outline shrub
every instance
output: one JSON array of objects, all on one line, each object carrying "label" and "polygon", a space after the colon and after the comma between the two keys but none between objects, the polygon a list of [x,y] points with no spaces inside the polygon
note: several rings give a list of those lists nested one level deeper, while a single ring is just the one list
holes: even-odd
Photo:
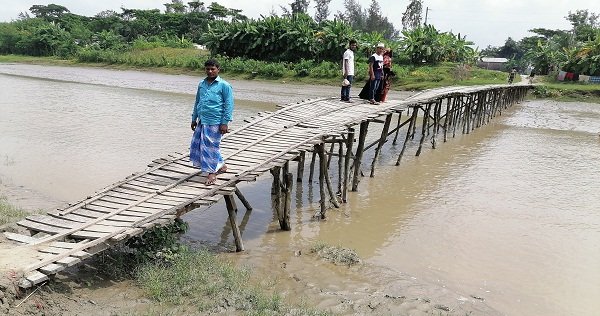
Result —
[{"label": "shrub", "polygon": [[337,64],[335,63],[330,62],[326,61],[323,61],[315,67],[312,70],[310,74],[311,77],[322,78],[331,78],[339,76],[341,71]]},{"label": "shrub", "polygon": [[279,78],[286,74],[287,69],[285,65],[282,63],[263,63],[263,64],[258,71],[258,74],[265,77],[270,78]]},{"label": "shrub", "polygon": [[309,76],[313,67],[314,67],[314,61],[310,60],[301,59],[298,63],[294,64],[292,68],[295,73],[296,76],[303,77]]}]

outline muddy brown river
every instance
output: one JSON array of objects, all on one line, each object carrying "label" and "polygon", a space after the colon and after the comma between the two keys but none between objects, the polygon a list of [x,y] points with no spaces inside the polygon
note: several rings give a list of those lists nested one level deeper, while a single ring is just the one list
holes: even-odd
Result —
[{"label": "muddy brown river", "polygon": [[[281,279],[278,286],[293,296],[292,283],[307,279],[307,285],[336,292],[371,293],[380,289],[367,288],[394,284],[392,291],[436,298],[444,302],[486,304],[481,315],[599,315],[600,304],[600,104],[529,101],[518,104],[471,135],[460,135],[416,157],[413,143],[399,168],[393,165],[401,147],[385,144],[375,178],[363,178],[358,191],[350,194],[348,203],[330,211],[326,222],[312,219],[319,206],[318,185],[305,184],[295,188],[291,232],[280,231],[271,207],[270,178],[265,175],[256,182],[239,186],[255,209],[251,213],[240,212],[239,219],[247,252],[231,255],[232,260],[241,260],[267,276],[270,269],[281,269],[282,263],[295,278]],[[191,135],[189,121],[198,77],[100,69],[0,64],[0,194],[21,207],[49,209],[84,197],[143,168],[152,160],[173,152],[185,152]],[[242,119],[259,111],[274,110],[276,103],[295,102],[306,98],[339,95],[338,87],[299,85],[232,80],[236,97],[235,124],[242,124]],[[223,204],[185,214],[191,230],[184,236],[186,241],[231,247],[232,241]],[[354,249],[363,260],[363,268],[330,267],[327,274],[309,277],[316,265],[300,262],[297,255],[318,241]],[[325,308],[336,305],[324,298],[313,305]],[[408,93],[394,93],[391,98],[404,98]],[[366,153],[369,164],[372,152]]]}]

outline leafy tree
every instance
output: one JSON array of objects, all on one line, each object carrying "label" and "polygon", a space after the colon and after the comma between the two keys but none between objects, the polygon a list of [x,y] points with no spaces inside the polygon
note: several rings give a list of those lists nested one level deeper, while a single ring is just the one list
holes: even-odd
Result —
[{"label": "leafy tree", "polygon": [[594,13],[590,13],[587,9],[585,10],[578,10],[574,13],[570,11],[569,12],[566,18],[571,24],[573,28],[574,35],[576,40],[582,42],[595,39],[596,34],[594,29],[598,27],[598,22],[600,18],[600,15]]},{"label": "leafy tree", "polygon": [[367,15],[357,0],[344,0],[345,11],[336,13],[336,18],[346,22],[355,30],[365,30],[366,26]]},{"label": "leafy tree", "polygon": [[496,57],[500,56],[500,47],[496,47],[489,45],[485,48],[486,49],[481,50],[480,55],[486,57]]},{"label": "leafy tree", "polygon": [[417,28],[421,25],[422,15],[422,0],[411,0],[404,13],[402,18],[402,22],[403,30],[409,30]]},{"label": "leafy tree", "polygon": [[393,25],[387,18],[382,15],[380,6],[376,0],[372,0],[371,4],[368,10],[364,10],[356,0],[345,0],[345,12],[337,12],[336,17],[349,24],[353,29],[365,32],[378,32],[383,34],[385,38],[390,39],[396,37],[398,34]]},{"label": "leafy tree", "polygon": [[457,62],[466,62],[471,63],[475,61],[476,51],[470,47],[473,43],[467,41],[459,35],[457,36],[451,33],[441,33],[432,25],[424,25],[411,30],[406,30],[401,33],[405,36],[400,42],[404,49],[403,53],[407,55],[412,64],[418,65],[423,63],[428,64],[433,64],[444,61]]},{"label": "leafy tree", "polygon": [[318,23],[320,23],[326,20],[330,14],[329,7],[331,0],[315,0],[316,4],[315,6],[316,12],[314,18],[314,20]]},{"label": "leafy tree", "polygon": [[50,4],[48,5],[34,5],[29,8],[29,10],[35,17],[44,19],[50,21],[55,21],[65,14],[71,12],[65,7],[60,5],[54,4]]},{"label": "leafy tree", "polygon": [[536,70],[539,74],[546,74],[552,69],[556,66],[560,64],[561,60],[565,59],[564,51],[553,41],[544,41],[546,42],[540,40],[535,47],[527,52],[526,56],[531,62],[535,66]]},{"label": "leafy tree", "polygon": [[54,55],[62,57],[67,57],[76,52],[76,46],[74,41],[71,37],[69,33],[57,24],[51,23],[47,23],[38,26],[32,29],[30,34],[26,37],[22,38],[17,44],[18,47],[32,55],[39,56],[49,56]]},{"label": "leafy tree", "polygon": [[371,4],[367,12],[366,27],[363,31],[368,32],[379,32],[383,34],[385,38],[390,39],[395,37],[398,35],[398,31],[396,31],[392,23],[388,21],[388,19],[382,15],[380,6],[377,0],[372,0]]},{"label": "leafy tree", "polygon": [[290,5],[292,14],[306,14],[309,6],[309,0],[294,0]]},{"label": "leafy tree", "polygon": [[563,70],[571,72],[596,76],[600,74],[600,29],[594,29],[593,39],[582,43],[581,47],[569,49],[565,50],[566,56],[566,61],[563,65]]},{"label": "leafy tree", "polygon": [[0,54],[14,54],[19,53],[17,50],[17,43],[22,39],[24,35],[22,31],[18,29],[15,23],[0,23]]},{"label": "leafy tree", "polygon": [[187,10],[187,8],[185,4],[184,5],[182,0],[171,0],[171,3],[166,3],[164,4],[166,13],[185,13]]},{"label": "leafy tree", "polygon": [[212,2],[208,8],[208,11],[209,15],[210,15],[216,19],[223,19],[228,16],[229,11],[227,8],[215,2]]},{"label": "leafy tree", "polygon": [[524,52],[519,47],[517,42],[510,37],[505,41],[505,44],[501,47],[500,48],[498,57],[502,57],[510,59],[520,59],[524,54]]},{"label": "leafy tree", "polygon": [[557,35],[561,35],[566,33],[565,31],[561,30],[553,30],[542,28],[535,28],[528,31],[539,35],[543,37],[547,40]]},{"label": "leafy tree", "polygon": [[203,12],[207,9],[204,6],[204,2],[199,1],[197,0],[193,0],[195,1],[188,2],[188,5],[190,12]]}]

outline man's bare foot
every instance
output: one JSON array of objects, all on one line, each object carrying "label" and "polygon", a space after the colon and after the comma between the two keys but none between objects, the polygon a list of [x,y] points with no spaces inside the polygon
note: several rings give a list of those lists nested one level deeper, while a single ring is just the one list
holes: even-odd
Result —
[{"label": "man's bare foot", "polygon": [[217,170],[216,174],[221,174],[226,172],[227,170],[227,165],[223,165],[219,170]]},{"label": "man's bare foot", "polygon": [[211,185],[215,183],[217,179],[216,174],[214,173],[209,173],[207,177],[207,179],[205,183],[207,185]]}]

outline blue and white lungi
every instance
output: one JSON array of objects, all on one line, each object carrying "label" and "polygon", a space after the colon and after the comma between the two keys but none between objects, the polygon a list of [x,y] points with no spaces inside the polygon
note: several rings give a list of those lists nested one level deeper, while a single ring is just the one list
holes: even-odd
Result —
[{"label": "blue and white lungi", "polygon": [[201,171],[212,173],[216,173],[225,164],[220,152],[220,143],[222,135],[219,130],[220,125],[203,125],[201,124],[195,129],[191,143],[190,150],[190,160],[195,167],[200,167]]}]

